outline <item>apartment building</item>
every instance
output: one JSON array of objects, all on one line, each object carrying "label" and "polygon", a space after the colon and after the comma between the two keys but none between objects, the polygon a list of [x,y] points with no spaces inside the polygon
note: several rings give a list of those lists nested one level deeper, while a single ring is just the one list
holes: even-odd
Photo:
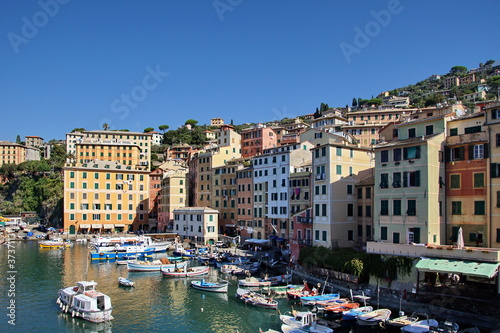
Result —
[{"label": "apartment building", "polygon": [[366,176],[366,171],[374,166],[373,150],[361,146],[329,143],[312,148],[312,189],[313,225],[313,245],[329,247],[353,247],[355,243],[355,232],[357,228],[357,220],[354,214],[354,208],[357,200],[354,191],[355,185]]},{"label": "apartment building", "polygon": [[172,169],[166,169],[163,173],[163,178],[161,182],[161,189],[159,193],[158,208],[158,223],[157,230],[163,232],[172,231],[174,224],[174,210],[183,208],[188,206],[188,192],[189,187],[188,180],[188,169],[184,167],[180,166],[178,168]]},{"label": "apartment building", "polygon": [[187,207],[175,209],[173,212],[174,214],[173,231],[177,233],[184,239],[188,239],[192,241],[200,242],[206,245],[213,244],[218,240],[218,211],[207,207]]},{"label": "apartment building", "polygon": [[487,228],[489,231],[485,240],[484,246],[491,248],[491,247],[500,248],[500,102],[497,101],[484,107],[484,111],[486,116],[486,123],[488,136],[490,165],[487,171],[487,177],[488,181],[486,206]]},{"label": "apartment building", "polygon": [[253,198],[253,168],[249,162],[247,166],[236,171],[237,181],[237,233],[245,239],[248,238],[254,238],[254,232],[253,205],[254,207]]},{"label": "apartment building", "polygon": [[199,150],[192,146],[188,144],[184,143],[185,144],[173,145],[165,148],[165,152],[164,152],[166,161],[167,160],[181,160],[187,163],[195,153],[199,151]]},{"label": "apartment building", "polygon": [[445,142],[444,154],[446,175],[442,186],[446,185],[446,215],[448,219],[446,226],[446,235],[452,235],[446,237],[446,244],[452,245],[457,242],[459,228],[463,230],[464,241],[466,246],[483,246],[489,238],[488,231],[488,221],[486,208],[487,198],[487,190],[489,186],[488,169],[489,146],[486,126],[484,126],[486,114],[482,112],[463,116],[459,118],[450,120],[447,125],[448,135]]},{"label": "apartment building", "polygon": [[366,248],[366,242],[373,240],[374,223],[373,216],[373,206],[374,200],[373,196],[374,190],[374,168],[367,170],[365,177],[355,184],[355,190],[357,202],[356,201],[357,213],[357,224],[356,247],[361,250]]},{"label": "apartment building", "polygon": [[375,199],[374,208],[375,240],[397,244],[423,243],[444,244],[446,238],[444,205],[445,201],[445,189],[443,185],[445,177],[445,171],[443,157],[443,148],[447,121],[456,118],[455,112],[444,115],[435,116],[422,111],[419,117],[395,126],[398,132],[398,138],[388,142],[383,142],[375,146],[376,159],[375,180]]},{"label": "apartment building", "polygon": [[0,165],[7,164],[19,164],[26,161],[33,160],[40,160],[40,150],[36,148],[6,141],[0,141]]},{"label": "apartment building", "polygon": [[257,219],[257,227],[253,226],[257,231],[258,236],[260,231],[262,237],[271,239],[274,245],[285,245],[288,239],[290,220],[290,193],[289,178],[292,173],[311,164],[311,156],[310,149],[314,146],[308,142],[298,144],[278,147],[264,150],[262,155],[253,158],[254,180],[254,215]]},{"label": "apartment building", "polygon": [[215,126],[218,127],[224,125],[224,121],[223,118],[215,117],[217,118],[211,118],[210,123],[211,126]]},{"label": "apartment building", "polygon": [[264,149],[272,148],[278,146],[278,136],[274,130],[261,124],[258,124],[253,127],[245,129],[241,132],[241,156],[244,158],[249,158],[260,155],[262,154]]},{"label": "apartment building", "polygon": [[244,161],[240,159],[229,160],[225,165],[215,167],[212,169],[213,173],[212,192],[212,202],[210,206],[219,211],[219,233],[233,237],[237,235],[237,222],[238,210],[237,203],[238,199],[237,186],[237,171],[244,168]]},{"label": "apartment building", "polygon": [[25,136],[25,145],[29,147],[40,147],[43,145],[44,141],[45,140],[41,137],[37,136]]},{"label": "apartment building", "polygon": [[149,170],[135,170],[130,166],[107,161],[96,161],[75,166],[63,168],[64,178],[64,228],[74,235],[75,232],[92,233],[118,231],[148,230],[148,204]]},{"label": "apartment building", "polygon": [[329,111],[320,117],[315,119],[311,123],[311,127],[315,129],[320,130],[327,132],[340,132],[342,127],[343,126],[348,124],[348,119],[344,118],[339,112],[335,111]]}]

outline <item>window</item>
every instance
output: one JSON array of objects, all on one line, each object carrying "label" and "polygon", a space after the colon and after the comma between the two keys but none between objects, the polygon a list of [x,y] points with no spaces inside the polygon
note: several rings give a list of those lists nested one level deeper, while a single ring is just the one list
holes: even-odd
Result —
[{"label": "window", "polygon": [[320,206],[319,204],[315,204],[315,216],[320,216]]},{"label": "window", "polygon": [[455,174],[450,176],[450,188],[454,189],[454,188],[456,189],[460,188],[460,176],[459,174]]},{"label": "window", "polygon": [[380,215],[387,216],[389,213],[388,200],[381,200],[381,206]]},{"label": "window", "polygon": [[362,217],[363,215],[363,206],[357,206],[357,215],[358,217]]},{"label": "window", "polygon": [[416,216],[416,200],[411,199],[407,201],[407,215],[410,216]]},{"label": "window", "polygon": [[319,240],[320,232],[319,230],[315,230],[315,240]]},{"label": "window", "polygon": [[342,156],[342,149],[341,147],[337,147],[336,150],[336,156]]},{"label": "window", "polygon": [[450,129],[450,136],[457,136],[458,134],[458,128],[454,128]]},{"label": "window", "polygon": [[395,148],[393,151],[393,160],[396,162],[401,160],[401,148]]},{"label": "window", "polygon": [[357,193],[357,197],[358,199],[362,199],[363,192],[363,188],[358,188]]},{"label": "window", "polygon": [[365,198],[367,199],[371,199],[371,189],[372,188],[368,187],[364,190],[366,191]]},{"label": "window", "polygon": [[322,185],[321,187],[322,189],[322,193],[323,195],[327,194],[327,186],[326,185]]},{"label": "window", "polygon": [[426,135],[432,135],[433,133],[433,125],[429,125],[425,127],[425,131]]},{"label": "window", "polygon": [[484,187],[484,173],[474,173],[473,178],[474,176],[474,186],[475,188],[479,188]]},{"label": "window", "polygon": [[387,240],[388,238],[387,239],[388,232],[387,227],[381,227],[381,240]]},{"label": "window", "polygon": [[485,154],[485,148],[483,144],[478,144],[480,145],[473,145],[469,146],[472,151],[470,151],[469,154],[470,154],[469,159],[482,159],[486,157]]},{"label": "window", "polygon": [[322,204],[322,216],[327,216],[327,206],[326,204]]},{"label": "window", "polygon": [[452,215],[461,215],[462,213],[462,202],[460,201],[452,201]]},{"label": "window", "polygon": [[395,232],[394,234],[393,232],[393,243],[395,244],[399,244],[400,242],[400,233]]},{"label": "window", "polygon": [[353,204],[347,204],[347,216],[353,216]]},{"label": "window", "polygon": [[467,127],[464,129],[464,133],[466,134],[469,134],[481,132],[481,126],[475,126],[471,127]]},{"label": "window", "polygon": [[388,173],[382,173],[381,176],[380,188],[388,188]]},{"label": "window", "polygon": [[352,230],[348,230],[348,241],[352,241],[354,238],[354,231]]},{"label": "window", "polygon": [[401,186],[401,174],[400,172],[396,172],[394,173],[393,174],[393,180],[392,187],[396,188],[400,188]]},{"label": "window", "polygon": [[393,201],[393,215],[397,216],[401,216],[401,201],[402,200],[396,199],[394,200]]},{"label": "window", "polygon": [[[353,193],[353,186],[351,185],[347,185],[347,193],[348,195],[352,195]],[[326,193],[326,184],[325,186],[325,195]]]},{"label": "window", "polygon": [[445,157],[447,161],[459,161],[464,160],[464,148],[462,145],[461,147],[449,148],[446,149],[446,155]]},{"label": "window", "polygon": [[408,130],[408,138],[412,138],[416,137],[416,130],[415,128],[411,128],[409,129]]},{"label": "window", "polygon": [[420,186],[420,172],[418,169],[417,171],[407,172],[403,172],[403,187],[416,187]]},{"label": "window", "polygon": [[389,161],[389,150],[382,150],[381,153],[381,163],[385,163]]},{"label": "window", "polygon": [[485,201],[474,201],[474,215],[485,215]]},{"label": "window", "polygon": [[414,147],[409,147],[403,148],[403,158],[404,160],[413,159],[419,159],[420,157],[420,146],[412,146]]},{"label": "window", "polygon": [[337,175],[341,175],[342,173],[342,165],[337,165],[336,168],[336,173]]},{"label": "window", "polygon": [[372,216],[371,207],[370,205],[369,205],[365,207],[365,215],[366,217],[370,217]]},{"label": "window", "polygon": [[322,231],[322,241],[325,241],[326,243],[327,239],[327,231]]}]

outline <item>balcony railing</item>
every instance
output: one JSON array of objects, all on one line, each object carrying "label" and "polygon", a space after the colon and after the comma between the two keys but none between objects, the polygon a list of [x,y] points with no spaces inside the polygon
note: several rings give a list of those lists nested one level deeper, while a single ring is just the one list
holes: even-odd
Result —
[{"label": "balcony railing", "polygon": [[299,245],[308,246],[312,246],[312,239],[300,239],[302,240],[298,240]]},{"label": "balcony railing", "polygon": [[313,223],[313,218],[311,217],[298,217],[297,222],[304,223]]}]

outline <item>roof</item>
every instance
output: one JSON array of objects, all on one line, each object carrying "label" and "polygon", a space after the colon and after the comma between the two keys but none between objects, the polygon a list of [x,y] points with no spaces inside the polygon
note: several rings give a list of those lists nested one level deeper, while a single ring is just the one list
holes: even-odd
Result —
[{"label": "roof", "polygon": [[497,274],[500,263],[490,263],[467,261],[440,259],[422,259],[416,264],[416,268],[420,271],[451,273],[488,278],[492,278]]}]

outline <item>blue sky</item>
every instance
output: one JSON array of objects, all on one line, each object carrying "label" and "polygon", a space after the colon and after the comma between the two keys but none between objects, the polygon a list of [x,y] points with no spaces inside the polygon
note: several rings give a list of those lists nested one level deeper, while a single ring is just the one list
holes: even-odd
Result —
[{"label": "blue sky", "polygon": [[196,119],[201,124],[209,123],[211,117],[222,117],[229,123],[262,122],[314,112],[322,101],[332,106],[350,105],[353,97],[370,98],[380,92],[415,83],[433,74],[445,74],[455,64],[472,68],[489,59],[500,60],[500,27],[497,22],[500,3],[496,0],[485,1],[383,0],[338,1],[254,0],[158,0],[142,1],[52,0],[30,1],[5,0],[0,2],[0,52],[3,61],[0,70],[0,108],[2,116],[0,140],[15,141],[17,135],[38,135],[46,140],[61,139],[74,128],[101,129],[104,122],[114,129],[140,130],[165,124],[175,129],[189,119]]}]

